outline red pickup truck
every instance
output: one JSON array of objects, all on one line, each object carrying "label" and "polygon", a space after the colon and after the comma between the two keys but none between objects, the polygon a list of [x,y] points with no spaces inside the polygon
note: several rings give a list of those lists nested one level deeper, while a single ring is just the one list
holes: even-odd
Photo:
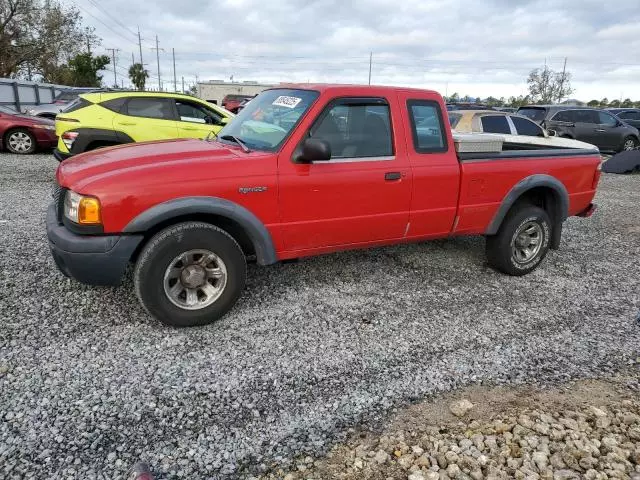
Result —
[{"label": "red pickup truck", "polygon": [[106,148],[77,156],[59,165],[53,203],[47,214],[47,232],[53,257],[62,272],[86,284],[117,285],[129,264],[134,264],[135,292],[148,312],[166,324],[177,326],[203,325],[224,315],[239,298],[245,284],[247,260],[266,266],[284,260],[344,250],[463,235],[485,235],[488,264],[505,273],[518,276],[534,270],[550,249],[559,248],[563,222],[570,216],[589,216],[594,210],[593,199],[600,176],[601,160],[597,149],[537,149],[524,145],[496,145],[493,136],[454,137],[449,126],[445,104],[437,92],[407,88],[305,84],[278,87],[259,94],[216,138],[145,143]]}]

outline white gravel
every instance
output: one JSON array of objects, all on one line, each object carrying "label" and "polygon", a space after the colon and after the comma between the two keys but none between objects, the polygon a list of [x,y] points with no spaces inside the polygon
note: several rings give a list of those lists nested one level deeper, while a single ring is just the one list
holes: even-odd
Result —
[{"label": "white gravel", "polygon": [[322,454],[356,422],[375,427],[391,408],[423,396],[474,383],[543,383],[613,374],[640,366],[640,326],[635,319],[640,308],[640,176],[604,176],[598,198],[600,211],[590,220],[570,219],[566,225],[562,249],[551,253],[539,270],[524,278],[506,277],[485,266],[483,238],[465,238],[318,257],[293,264],[250,268],[245,296],[228,316],[210,327],[185,330],[166,329],[145,314],[135,298],[130,279],[118,289],[84,287],[58,274],[48,251],[43,220],[57,163],[50,155],[21,157],[0,153],[0,424],[0,478],[123,478],[128,467],[140,458],[149,461],[161,478],[220,478],[256,473],[274,464],[286,465],[297,454]]}]

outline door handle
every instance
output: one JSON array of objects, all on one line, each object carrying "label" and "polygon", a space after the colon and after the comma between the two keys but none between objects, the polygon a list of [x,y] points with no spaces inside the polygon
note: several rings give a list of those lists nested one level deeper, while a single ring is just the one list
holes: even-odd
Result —
[{"label": "door handle", "polygon": [[388,172],[386,173],[385,174],[385,181],[396,181],[401,179],[401,173],[399,172]]},{"label": "door handle", "polygon": [[134,122],[133,122],[119,122],[120,125],[125,126],[134,126],[138,124]]},{"label": "door handle", "polygon": [[604,129],[595,129],[596,132],[604,133],[607,131]]}]

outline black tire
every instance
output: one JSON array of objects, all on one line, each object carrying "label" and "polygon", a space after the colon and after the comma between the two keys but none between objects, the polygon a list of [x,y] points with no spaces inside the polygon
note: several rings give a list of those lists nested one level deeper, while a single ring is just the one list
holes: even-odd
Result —
[{"label": "black tire", "polygon": [[[134,273],[134,283],[137,296],[148,313],[167,325],[177,327],[201,326],[215,321],[229,311],[238,300],[245,286],[246,276],[246,259],[238,243],[225,231],[211,224],[200,222],[185,222],[168,227],[151,238],[138,257]],[[226,282],[219,297],[210,305],[191,310],[176,305],[165,290],[165,274],[178,256],[194,250],[206,250],[211,252],[222,260],[226,275]]]},{"label": "black tire", "polygon": [[[548,254],[551,237],[552,225],[548,214],[541,208],[531,205],[521,205],[513,208],[506,217],[496,235],[486,237],[486,253],[489,265],[499,271],[512,276],[520,276],[532,272]],[[534,230],[539,239],[540,249],[534,247],[531,258],[518,258],[518,253],[525,250],[516,248],[521,233],[526,240],[524,230]]]},{"label": "black tire", "polygon": [[633,150],[637,149],[639,144],[638,139],[632,136],[628,136],[623,139],[623,140],[621,148],[619,151],[626,151]]},{"label": "black tire", "polygon": [[[37,142],[34,135],[26,129],[22,128],[15,128],[6,133],[3,141],[5,148],[10,152],[16,154],[31,154],[35,152],[37,148]],[[12,141],[14,137],[19,137],[21,140],[20,145],[27,145],[23,142],[29,142],[29,146],[24,148],[12,145]]]}]

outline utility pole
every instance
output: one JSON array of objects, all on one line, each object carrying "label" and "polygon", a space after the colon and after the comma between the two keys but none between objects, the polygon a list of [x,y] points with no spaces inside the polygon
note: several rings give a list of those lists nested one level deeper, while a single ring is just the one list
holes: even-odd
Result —
[{"label": "utility pole", "polygon": [[173,66],[174,87],[174,92],[177,92],[177,80],[176,73],[175,54],[175,48],[172,48]]},{"label": "utility pole", "polygon": [[162,50],[164,51],[164,49],[159,48],[159,42],[157,34],[156,37],[156,47],[151,50],[156,50],[157,56],[157,68],[159,87],[159,91],[162,91],[162,83],[160,70],[159,55],[159,51]]},{"label": "utility pole", "polygon": [[133,51],[132,54],[132,65],[135,64],[135,59]]},{"label": "utility pole", "polygon": [[115,53],[121,49],[116,49],[110,48],[112,49],[106,49],[107,51],[111,51],[112,53],[113,66],[114,76],[114,87],[118,88],[117,87],[117,79],[116,64],[116,60]]},{"label": "utility pole", "polygon": [[185,91],[184,76],[182,76],[182,93],[186,92]]},{"label": "utility pole", "polygon": [[565,57],[564,62],[563,70],[561,79],[559,93],[558,97],[558,101],[559,103],[562,98],[563,88],[565,80],[566,70],[567,61],[567,57]]},{"label": "utility pole", "polygon": [[372,52],[370,52],[369,67],[369,71],[368,84],[371,85],[371,81],[372,67]]},{"label": "utility pole", "polygon": [[140,58],[140,64],[143,65],[142,50],[141,38],[139,26],[138,27],[138,39]]}]

